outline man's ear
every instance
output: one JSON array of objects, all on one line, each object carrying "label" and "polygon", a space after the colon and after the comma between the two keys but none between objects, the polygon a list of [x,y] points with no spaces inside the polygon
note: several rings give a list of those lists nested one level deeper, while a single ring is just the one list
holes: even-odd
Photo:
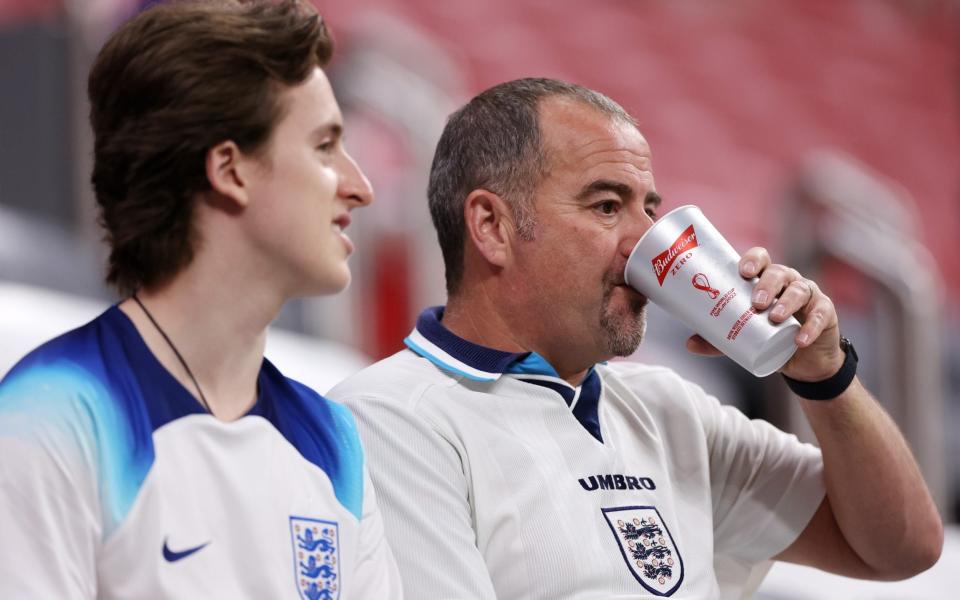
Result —
[{"label": "man's ear", "polygon": [[511,246],[515,239],[515,227],[513,221],[513,214],[507,202],[495,193],[482,189],[476,189],[468,195],[464,204],[464,217],[468,237],[480,254],[491,264],[501,267],[505,265],[512,250]]},{"label": "man's ear", "polygon": [[251,158],[244,155],[235,142],[228,140],[215,145],[207,151],[205,164],[206,176],[212,188],[221,199],[234,208],[245,208],[249,202],[249,174],[252,167]]}]

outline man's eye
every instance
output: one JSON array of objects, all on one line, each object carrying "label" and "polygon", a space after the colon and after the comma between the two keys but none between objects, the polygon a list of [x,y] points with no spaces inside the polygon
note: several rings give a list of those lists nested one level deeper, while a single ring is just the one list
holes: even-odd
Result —
[{"label": "man's eye", "polygon": [[329,140],[318,144],[317,149],[322,152],[331,152],[335,148],[336,142],[333,140]]},{"label": "man's eye", "polygon": [[645,210],[646,214],[653,220],[656,221],[658,217],[655,208],[651,207],[647,207]]},{"label": "man's eye", "polygon": [[611,200],[602,202],[596,205],[596,209],[600,212],[605,215],[611,215],[616,214],[619,208],[619,203]]}]

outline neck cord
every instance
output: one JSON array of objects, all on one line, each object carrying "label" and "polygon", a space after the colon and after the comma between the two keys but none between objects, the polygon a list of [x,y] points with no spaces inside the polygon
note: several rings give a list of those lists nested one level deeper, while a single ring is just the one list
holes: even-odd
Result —
[{"label": "neck cord", "polygon": [[197,380],[193,374],[187,363],[170,338],[147,309],[138,297],[135,292],[131,298],[136,302],[147,317],[169,346],[193,383],[200,397],[200,402],[207,413],[213,414],[207,402],[203,392]]}]

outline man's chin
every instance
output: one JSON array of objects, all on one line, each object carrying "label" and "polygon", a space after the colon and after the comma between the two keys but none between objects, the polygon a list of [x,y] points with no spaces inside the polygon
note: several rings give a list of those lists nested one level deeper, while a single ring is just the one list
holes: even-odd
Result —
[{"label": "man's chin", "polygon": [[601,318],[601,325],[608,350],[614,356],[624,357],[634,353],[642,341],[645,331],[645,301],[634,303],[620,311],[608,310]]}]

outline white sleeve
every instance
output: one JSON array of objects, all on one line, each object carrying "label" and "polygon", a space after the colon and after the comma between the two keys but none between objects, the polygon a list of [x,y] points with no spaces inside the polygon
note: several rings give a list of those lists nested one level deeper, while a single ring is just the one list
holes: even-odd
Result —
[{"label": "white sleeve", "polygon": [[96,596],[96,555],[101,539],[100,512],[91,450],[85,440],[89,439],[82,421],[72,421],[69,415],[58,415],[40,402],[13,397],[9,391],[0,387],[0,598],[46,598],[91,599]]},{"label": "white sleeve", "polygon": [[495,592],[483,558],[477,547],[467,480],[460,457],[455,448],[424,420],[398,402],[365,395],[336,398],[349,406],[354,413],[366,451],[370,472],[378,495],[388,541],[396,555],[406,597],[418,600],[452,599],[495,600]]},{"label": "white sleeve", "polygon": [[822,476],[822,459],[819,449],[809,444],[800,443],[796,436],[782,432],[763,420],[750,420],[734,407],[722,405],[714,398],[702,395],[699,406],[705,430],[709,452],[716,552],[730,555],[752,563],[768,559],[790,545],[804,529],[824,498],[825,492]]},{"label": "white sleeve", "polygon": [[364,471],[364,496],[362,517],[360,525],[360,542],[357,565],[353,577],[358,583],[354,597],[360,600],[403,600],[402,584],[394,556],[385,537],[382,515],[379,509],[373,484],[365,466]]}]

